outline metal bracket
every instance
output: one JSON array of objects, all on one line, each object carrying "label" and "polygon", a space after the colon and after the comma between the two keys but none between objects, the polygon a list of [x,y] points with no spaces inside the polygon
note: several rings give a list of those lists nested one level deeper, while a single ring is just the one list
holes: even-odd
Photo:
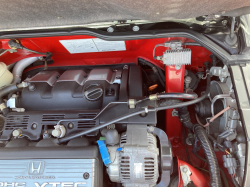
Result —
[{"label": "metal bracket", "polygon": [[227,66],[222,67],[224,68],[218,67],[211,67],[210,72],[212,77],[213,76],[218,76],[221,82],[226,82],[226,78],[230,76]]},{"label": "metal bracket", "polygon": [[0,52],[0,56],[1,56],[7,52],[9,51],[10,53],[17,52],[17,50],[15,49],[7,49],[5,50],[1,50]]},{"label": "metal bracket", "polygon": [[180,50],[183,49],[182,44],[183,43],[179,40],[173,40],[169,42],[167,42],[163,45],[165,45],[165,47],[170,47],[171,50],[178,50],[176,49]]},{"label": "metal bracket", "polygon": [[172,112],[172,116],[178,116],[178,111],[175,109],[173,109]]},{"label": "metal bracket", "polygon": [[184,165],[182,166],[180,166],[181,176],[182,176],[183,184],[185,187],[190,183],[188,182],[191,182],[190,176],[192,173],[190,171],[188,166]]}]

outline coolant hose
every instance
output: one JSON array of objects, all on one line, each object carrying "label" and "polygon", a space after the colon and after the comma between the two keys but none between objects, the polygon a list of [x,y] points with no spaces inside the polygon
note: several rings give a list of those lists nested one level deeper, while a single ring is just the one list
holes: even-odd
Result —
[{"label": "coolant hose", "polygon": [[4,96],[12,92],[18,91],[21,88],[27,87],[28,85],[28,83],[27,82],[23,82],[18,84],[13,84],[6,86],[1,89],[0,90],[0,109],[5,117],[9,112],[9,108],[7,108],[3,99]]},{"label": "coolant hose", "polygon": [[3,116],[7,116],[7,115],[9,112],[9,108],[8,108],[3,100],[3,97],[11,92],[17,91],[19,89],[16,84],[12,84],[14,85],[9,85],[5,87],[3,87],[0,91],[0,109],[3,115]]},{"label": "coolant hose", "polygon": [[19,89],[16,84],[12,84],[7,86],[5,88],[4,86],[1,90],[0,88],[0,103],[1,105],[4,101],[3,102],[3,97],[11,92],[17,91]]},{"label": "coolant hose", "polygon": [[204,128],[199,125],[195,125],[194,128],[194,130],[195,134],[200,142],[202,147],[205,154],[206,159],[208,162],[209,171],[210,175],[210,186],[213,187],[221,187],[222,183],[221,185],[220,171],[216,155],[210,142],[204,129]]},{"label": "coolant hose", "polygon": [[25,68],[32,64],[33,63],[38,60],[38,57],[29,57],[31,58],[26,58],[21,60],[16,63],[14,67],[12,72],[14,77],[13,82],[12,80],[12,84],[20,83],[21,81],[22,74]]},{"label": "coolant hose", "polygon": [[208,69],[207,72],[207,85],[205,93],[200,97],[196,99],[186,102],[181,102],[181,101],[175,104],[170,106],[168,105],[165,106],[163,105],[156,108],[158,110],[164,110],[174,108],[179,108],[195,104],[199,102],[200,102],[206,98],[210,91],[210,76],[208,72],[210,71]]},{"label": "coolant hose", "polygon": [[[178,108],[178,112],[179,118],[183,125],[184,126],[189,129],[192,130],[193,130],[193,126],[194,126],[192,122],[191,121],[190,115],[188,110],[187,106],[183,106]],[[173,106],[180,105],[185,103],[187,102],[182,102],[181,100],[173,99],[167,99],[159,101],[158,105],[160,106],[157,108],[162,107]]]}]

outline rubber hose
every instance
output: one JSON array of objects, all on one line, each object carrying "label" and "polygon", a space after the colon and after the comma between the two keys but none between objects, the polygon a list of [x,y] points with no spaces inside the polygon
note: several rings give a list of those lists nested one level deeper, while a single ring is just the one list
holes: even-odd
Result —
[{"label": "rubber hose", "polygon": [[[182,122],[183,126],[191,130],[193,130],[194,125],[191,121],[190,115],[188,110],[187,106],[182,106],[184,107],[179,107],[178,109],[178,113],[180,121]],[[160,100],[158,103],[159,109],[159,107],[174,106],[180,104],[185,103],[187,102],[182,102],[181,100],[173,99],[167,99],[163,100]]]},{"label": "rubber hose", "polygon": [[203,127],[200,126],[195,124],[194,129],[195,134],[200,142],[202,147],[205,154],[206,159],[208,163],[209,170],[210,176],[210,186],[213,187],[221,187],[221,183],[220,172],[218,163],[217,158],[214,151],[212,146]]},{"label": "rubber hose", "polygon": [[5,87],[0,90],[0,104],[4,102],[3,99],[4,96],[11,92],[17,91],[18,89],[17,85],[15,84],[11,84],[13,85],[9,85]]},{"label": "rubber hose", "polygon": [[16,83],[20,83],[21,81],[22,74],[25,68],[32,64],[33,63],[38,60],[38,57],[29,57],[31,58],[26,58],[21,60],[16,63],[14,67],[12,72],[14,77],[13,82],[12,80],[12,84]]},{"label": "rubber hose", "polygon": [[[193,130],[193,126],[194,126],[192,122],[191,124],[191,120],[189,112],[187,106],[183,106],[178,108],[178,112],[179,118],[183,125],[187,128],[191,130]],[[167,99],[165,100],[160,100],[158,103],[158,107],[159,105],[158,109],[160,107],[173,106],[184,103],[180,100],[174,99]]]},{"label": "rubber hose", "polygon": [[164,110],[174,108],[178,108],[187,106],[195,104],[199,102],[200,102],[206,98],[210,91],[210,76],[211,75],[207,74],[207,85],[205,93],[200,97],[194,100],[193,100],[186,102],[182,102],[175,104],[171,106],[160,106],[155,109],[157,110]]},{"label": "rubber hose", "polygon": [[191,121],[190,115],[188,110],[187,106],[182,107],[178,108],[178,112],[179,118],[183,125],[184,126],[189,129],[192,130],[193,130],[194,125]]},{"label": "rubber hose", "polygon": [[159,93],[161,94],[157,94],[157,98],[160,99],[169,98],[184,99],[188,99],[192,100],[193,99],[197,99],[198,97],[198,95],[196,94],[180,93]]}]

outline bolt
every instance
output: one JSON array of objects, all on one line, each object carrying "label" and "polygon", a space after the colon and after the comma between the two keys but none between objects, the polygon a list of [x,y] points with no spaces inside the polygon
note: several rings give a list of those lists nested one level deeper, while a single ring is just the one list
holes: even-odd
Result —
[{"label": "bolt", "polygon": [[223,20],[222,23],[223,26],[226,26],[228,21],[227,20]]},{"label": "bolt", "polygon": [[152,126],[150,126],[148,130],[150,131],[148,132],[153,132],[154,131],[154,127]]},{"label": "bolt", "polygon": [[174,109],[172,111],[172,116],[178,116],[178,111]]},{"label": "bolt", "polygon": [[186,173],[188,170],[185,166],[182,170],[182,171]]},{"label": "bolt", "polygon": [[175,69],[178,70],[182,69],[181,68],[181,65],[175,65]]},{"label": "bolt", "polygon": [[30,92],[31,91],[35,91],[36,89],[35,85],[33,84],[29,84],[28,88]]},{"label": "bolt", "polygon": [[179,143],[179,138],[174,138],[173,141],[176,145],[177,144]]},{"label": "bolt", "polygon": [[74,126],[74,124],[73,123],[69,123],[68,125],[68,129],[72,129]]},{"label": "bolt", "polygon": [[36,129],[37,128],[37,124],[35,123],[32,124],[32,129]]},{"label": "bolt", "polygon": [[124,69],[128,69],[128,65],[126,65],[122,68]]},{"label": "bolt", "polygon": [[137,30],[138,32],[140,28],[139,27],[139,26],[136,25],[132,27],[132,30],[136,32]]},{"label": "bolt", "polygon": [[107,32],[111,33],[114,32],[114,28],[112,27],[108,27],[107,30]]},{"label": "bolt", "polygon": [[83,174],[83,178],[87,180],[89,177],[90,176],[88,172],[86,172]]},{"label": "bolt", "polygon": [[15,98],[18,96],[15,94],[13,94],[12,97]]},{"label": "bolt", "polygon": [[184,80],[186,88],[189,88],[190,84],[192,80],[193,79],[189,76],[186,76]]}]

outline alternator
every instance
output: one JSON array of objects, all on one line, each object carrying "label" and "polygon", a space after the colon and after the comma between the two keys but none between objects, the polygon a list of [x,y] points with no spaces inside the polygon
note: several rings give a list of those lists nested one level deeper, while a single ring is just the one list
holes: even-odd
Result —
[{"label": "alternator", "polygon": [[[159,168],[158,164],[160,161],[159,156],[159,150],[157,147],[157,140],[155,135],[151,132],[149,132],[147,125],[128,125],[126,133],[122,133],[120,140],[120,145],[107,147],[109,152],[111,161],[112,163],[108,166],[107,171],[109,175],[111,181],[116,182],[120,182],[126,187],[150,187],[155,186],[158,180],[160,168]],[[167,148],[170,150],[168,159],[162,159],[168,162],[169,168],[171,170],[172,164],[172,160],[171,145]],[[171,171],[169,173],[170,176]]]}]

